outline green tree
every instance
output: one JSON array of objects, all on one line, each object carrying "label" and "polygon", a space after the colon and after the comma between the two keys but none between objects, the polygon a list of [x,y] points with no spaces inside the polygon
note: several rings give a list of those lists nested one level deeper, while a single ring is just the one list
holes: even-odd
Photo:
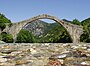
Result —
[{"label": "green tree", "polygon": [[10,20],[9,19],[5,17],[6,16],[0,13],[0,29],[2,30],[8,25],[12,24]]},{"label": "green tree", "polygon": [[13,43],[14,39],[13,41],[13,36],[10,34],[5,33],[1,33],[1,38],[2,36],[1,40],[7,43]]},{"label": "green tree", "polygon": [[42,42],[45,43],[71,43],[72,41],[68,33],[61,25],[57,25],[57,26],[53,28],[48,32],[44,35],[42,37],[38,38],[38,40],[41,44]]},{"label": "green tree", "polygon": [[80,40],[82,42],[90,43],[90,18],[86,18],[88,19],[83,20],[81,23],[83,27],[84,31],[85,32],[81,35]]},{"label": "green tree", "polygon": [[33,43],[35,41],[33,36],[29,31],[22,29],[18,34],[17,36],[16,43]]},{"label": "green tree", "polygon": [[2,32],[3,28],[4,30],[6,26],[4,23],[0,23],[0,28]]},{"label": "green tree", "polygon": [[82,24],[78,21],[80,20],[75,19],[70,23],[77,25],[81,25]]},{"label": "green tree", "polygon": [[80,37],[80,41],[83,42],[90,43],[90,38],[89,34],[85,31],[84,32]]}]

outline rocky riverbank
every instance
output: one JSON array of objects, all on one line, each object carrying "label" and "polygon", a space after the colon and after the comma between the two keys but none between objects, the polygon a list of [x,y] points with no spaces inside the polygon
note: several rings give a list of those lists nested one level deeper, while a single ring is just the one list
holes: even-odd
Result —
[{"label": "rocky riverbank", "polygon": [[82,43],[78,44],[68,43],[63,44],[61,43],[42,43],[38,44],[40,43],[28,44],[30,43],[24,44],[24,43],[22,44],[0,44],[0,66],[90,66],[90,44],[86,44]]}]

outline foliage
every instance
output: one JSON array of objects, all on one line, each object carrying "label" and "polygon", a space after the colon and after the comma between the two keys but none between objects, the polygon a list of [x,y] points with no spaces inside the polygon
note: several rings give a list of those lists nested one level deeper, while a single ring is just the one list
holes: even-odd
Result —
[{"label": "foliage", "polygon": [[11,23],[11,22],[8,18],[4,17],[6,16],[0,13],[0,29],[2,30],[7,26],[5,25],[10,25]]},{"label": "foliage", "polygon": [[1,40],[7,43],[12,43],[14,41],[12,35],[10,34],[5,33],[1,33],[1,38],[2,36]]},{"label": "foliage", "polygon": [[16,43],[33,43],[35,41],[33,36],[29,31],[22,29],[18,34],[17,36]]},{"label": "foliage", "polygon": [[84,33],[81,35],[80,40],[82,42],[90,43],[90,36],[89,35],[85,30]]},{"label": "foliage", "polygon": [[82,24],[78,21],[80,20],[75,19],[70,23],[77,25],[81,25]]},{"label": "foliage", "polygon": [[[49,31],[49,32],[42,36],[43,37],[37,38],[38,42],[43,43],[69,43],[70,42],[71,44],[72,41],[69,36],[66,30],[60,25],[59,25],[55,27],[50,30]],[[60,29],[59,30],[59,28],[60,28]]]},{"label": "foliage", "polygon": [[81,23],[83,27],[84,31],[85,32],[81,35],[80,39],[82,43],[83,42],[90,43],[90,18],[83,20]]}]

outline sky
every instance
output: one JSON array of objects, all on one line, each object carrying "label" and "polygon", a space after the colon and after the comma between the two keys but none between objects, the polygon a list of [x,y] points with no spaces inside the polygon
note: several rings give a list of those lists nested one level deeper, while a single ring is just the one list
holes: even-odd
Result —
[{"label": "sky", "polygon": [[28,19],[41,14],[48,14],[56,17],[60,19],[64,19],[71,20],[75,19],[75,18],[81,21],[85,19],[90,17],[90,0],[0,0],[0,13],[2,13],[13,22],[17,22]]}]

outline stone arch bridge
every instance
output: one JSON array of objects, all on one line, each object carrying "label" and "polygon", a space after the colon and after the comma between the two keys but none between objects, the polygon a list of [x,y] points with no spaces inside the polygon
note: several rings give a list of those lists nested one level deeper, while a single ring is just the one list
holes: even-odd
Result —
[{"label": "stone arch bridge", "polygon": [[[43,15],[39,15],[35,17],[25,20],[20,22],[14,23],[10,26],[8,26],[2,31],[8,33],[9,33],[13,35],[14,39],[16,39],[17,35],[22,28],[27,24],[31,22],[34,22],[35,20],[42,19],[48,19],[53,20],[58,23],[60,24],[66,29],[73,41],[73,43],[77,43],[80,42],[80,36],[83,32],[83,30],[82,26],[74,25],[68,22],[63,21],[53,16],[45,14],[41,14]],[[59,29],[59,28],[58,27],[58,29]]]}]

